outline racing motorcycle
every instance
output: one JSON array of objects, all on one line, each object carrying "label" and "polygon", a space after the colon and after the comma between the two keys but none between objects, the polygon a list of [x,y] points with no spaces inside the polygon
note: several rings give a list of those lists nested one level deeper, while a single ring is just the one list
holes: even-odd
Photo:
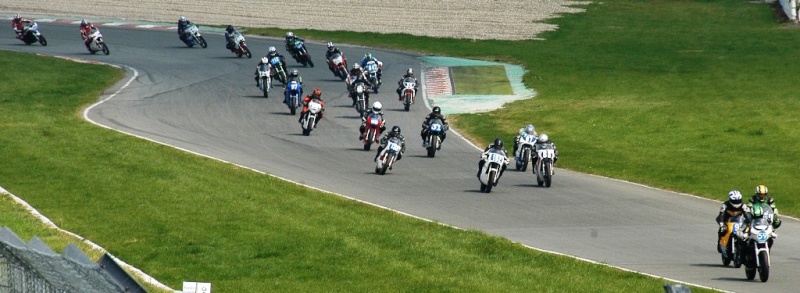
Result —
[{"label": "racing motorcycle", "polygon": [[379,65],[374,61],[368,61],[365,66],[366,76],[369,81],[372,85],[372,89],[374,93],[378,93],[379,85],[380,87],[380,82],[377,77],[377,72],[379,68]]},{"label": "racing motorcycle", "polygon": [[429,121],[428,125],[423,125],[423,127],[428,129],[428,134],[425,140],[425,146],[427,150],[427,157],[434,157],[437,150],[441,149],[442,136],[448,127],[444,125],[441,119],[435,118]]},{"label": "racing motorcycle", "polygon": [[304,42],[299,40],[295,40],[294,44],[293,44],[295,51],[293,56],[295,56],[295,59],[305,67],[307,66],[314,67],[314,63],[311,59],[306,47],[305,48]]},{"label": "racing motorcycle", "polygon": [[743,217],[741,214],[734,217],[729,217],[725,223],[726,227],[725,234],[718,240],[718,251],[720,252],[723,265],[727,267],[732,261],[735,268],[740,268],[742,264],[742,255],[741,251],[744,244],[736,236],[742,227],[743,221]]},{"label": "racing motorcycle", "polygon": [[537,159],[535,167],[533,171],[537,176],[537,182],[538,186],[551,187],[552,181],[552,176],[554,175],[553,164],[555,157],[555,146],[551,143],[547,143],[543,144],[536,144]]},{"label": "racing motorcycle", "polygon": [[506,157],[500,150],[490,149],[488,153],[484,154],[482,159],[485,161],[480,173],[479,180],[481,184],[480,191],[490,193],[493,187],[496,186],[503,166],[508,159]]},{"label": "racing motorcycle", "polygon": [[322,109],[322,105],[319,99],[312,99],[308,104],[308,111],[305,112],[304,116],[300,122],[302,127],[302,134],[305,136],[309,136],[314,127],[317,122],[318,117]]},{"label": "racing motorcycle", "polygon": [[528,163],[531,162],[534,157],[534,148],[536,140],[536,136],[529,134],[525,134],[520,137],[518,144],[517,152],[515,155],[515,166],[516,170],[521,171],[527,171]]},{"label": "racing motorcycle", "polygon": [[358,82],[353,85],[353,90],[356,97],[356,105],[355,107],[359,114],[359,115],[363,116],[366,109],[366,105],[369,103],[366,99],[366,95],[365,91],[367,90],[363,82]]},{"label": "racing motorcycle", "polygon": [[414,104],[415,100],[415,93],[416,81],[410,77],[406,77],[403,82],[403,88],[401,92],[401,101],[404,105],[404,110],[409,111],[411,104]]},{"label": "racing motorcycle", "polygon": [[364,150],[370,150],[372,144],[378,142],[381,134],[381,129],[383,126],[383,121],[379,114],[371,113],[365,117],[365,130],[362,138],[363,146]]},{"label": "racing motorcycle", "polygon": [[774,214],[772,209],[767,205],[762,205],[763,211],[763,217],[753,218],[749,225],[749,232],[742,233],[746,238],[746,243],[744,251],[743,249],[744,257],[745,272],[748,280],[754,280],[757,271],[761,282],[767,282],[769,277],[770,263],[770,243],[773,237],[773,229],[772,222]]},{"label": "racing motorcycle", "polygon": [[200,33],[198,28],[195,24],[191,23],[184,26],[184,33],[186,36],[186,40],[184,43],[190,48],[194,46],[195,44],[199,44],[202,48],[207,48],[207,43],[203,36]]},{"label": "racing motorcycle", "polygon": [[90,54],[94,54],[98,52],[102,52],[106,55],[110,55],[110,52],[107,45],[104,41],[103,37],[98,28],[92,28],[92,32],[87,36],[90,40],[89,44]]},{"label": "racing motorcycle", "polygon": [[263,64],[263,63],[259,65],[259,78],[258,87],[263,93],[263,95],[266,99],[268,96],[269,89],[271,89],[273,85],[272,84],[272,80],[270,75],[271,71],[271,66],[269,63]]},{"label": "racing motorcycle", "polygon": [[285,86],[287,81],[287,77],[285,69],[283,66],[283,63],[280,57],[276,56],[273,56],[269,61],[270,64],[273,72],[272,71],[273,76],[274,76]]},{"label": "racing motorcycle", "polygon": [[297,81],[293,79],[286,87],[284,92],[286,101],[290,111],[291,115],[295,115],[297,108],[301,107],[301,97],[302,85]]},{"label": "racing motorcycle", "polygon": [[24,21],[23,24],[22,40],[26,45],[30,45],[37,42],[43,46],[47,46],[47,42],[44,36],[39,32],[38,28],[38,24],[34,21]]},{"label": "racing motorcycle", "polygon": [[375,169],[375,173],[382,175],[386,173],[387,169],[391,170],[398,156],[402,150],[402,143],[399,138],[395,137],[391,137],[387,142],[386,147],[382,150],[377,159],[377,164]]},{"label": "racing motorcycle", "polygon": [[235,53],[237,57],[242,57],[242,55],[246,56],[247,58],[251,58],[252,56],[251,52],[247,46],[243,35],[237,31],[236,31],[233,36],[234,44],[235,42],[234,53]]},{"label": "racing motorcycle", "polygon": [[346,79],[348,75],[346,58],[341,54],[337,53],[332,55],[329,61],[329,65],[334,75],[338,77],[342,80]]}]

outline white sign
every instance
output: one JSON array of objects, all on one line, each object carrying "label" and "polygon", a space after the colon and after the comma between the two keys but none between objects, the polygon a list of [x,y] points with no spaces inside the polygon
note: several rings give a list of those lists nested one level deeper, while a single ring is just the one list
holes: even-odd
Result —
[{"label": "white sign", "polygon": [[181,292],[184,293],[211,293],[211,283],[189,282],[183,282],[183,288]]}]

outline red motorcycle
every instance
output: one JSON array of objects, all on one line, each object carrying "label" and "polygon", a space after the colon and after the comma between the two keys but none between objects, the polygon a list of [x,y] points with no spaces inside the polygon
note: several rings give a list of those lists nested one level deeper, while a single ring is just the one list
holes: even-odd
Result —
[{"label": "red motorcycle", "polygon": [[381,134],[381,129],[383,126],[383,121],[380,115],[375,113],[371,113],[366,116],[365,131],[363,136],[362,141],[364,145],[364,150],[370,150],[371,145],[378,142]]},{"label": "red motorcycle", "polygon": [[237,57],[242,57],[242,55],[247,56],[245,57],[250,58],[252,57],[251,52],[247,46],[245,42],[245,39],[243,35],[238,32],[236,32],[233,37],[235,44],[235,49],[234,53],[235,53]]},{"label": "red motorcycle", "polygon": [[409,112],[410,105],[415,103],[415,94],[416,82],[412,77],[407,77],[403,82],[403,88],[401,92],[401,101],[404,105],[404,110]]},{"label": "red motorcycle", "polygon": [[329,58],[329,66],[333,73],[342,80],[346,79],[348,74],[347,67],[347,63],[346,59],[342,54],[336,53]]}]

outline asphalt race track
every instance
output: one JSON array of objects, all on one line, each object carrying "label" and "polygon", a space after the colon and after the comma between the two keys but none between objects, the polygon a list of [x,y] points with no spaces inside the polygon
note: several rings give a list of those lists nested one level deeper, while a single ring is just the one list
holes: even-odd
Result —
[{"label": "asphalt race track", "polygon": [[[357,138],[360,121],[348,98],[344,84],[329,71],[324,61],[324,44],[308,44],[316,68],[302,68],[284,52],[282,40],[250,37],[246,40],[254,54],[253,59],[239,58],[225,49],[222,35],[205,33],[209,48],[187,48],[173,31],[144,30],[114,27],[100,27],[110,48],[111,55],[90,55],[81,43],[77,26],[40,23],[40,29],[49,42],[47,48],[36,44],[27,46],[13,37],[10,29],[0,34],[0,47],[4,49],[70,57],[128,66],[139,72],[136,80],[114,97],[92,109],[88,116],[94,121],[116,129],[262,171],[315,187],[461,228],[480,230],[537,248],[558,252],[681,281],[738,292],[797,292],[800,286],[800,224],[795,220],[785,220],[773,250],[769,282],[745,281],[744,269],[722,268],[719,255],[714,248],[717,227],[714,221],[720,203],[624,182],[557,169],[552,188],[538,188],[532,174],[513,171],[513,162],[491,194],[479,192],[479,182],[475,177],[480,151],[451,132],[436,158],[426,158],[419,134],[423,118],[429,111],[421,101],[405,113],[395,94],[396,82],[408,67],[420,73],[421,66],[412,54],[339,45],[351,65],[368,51],[384,62],[384,82],[381,92],[371,98],[383,102],[388,126],[400,125],[406,138],[408,152],[385,176],[374,175],[373,151],[365,152]],[[277,87],[266,100],[261,96],[253,78],[256,64],[272,44],[286,56],[289,69],[298,68],[304,79],[306,94],[315,87],[322,89],[326,104],[325,117],[308,137],[302,136],[297,116],[290,116]],[[127,79],[105,92],[114,93]],[[720,190],[720,200],[728,190]]]}]

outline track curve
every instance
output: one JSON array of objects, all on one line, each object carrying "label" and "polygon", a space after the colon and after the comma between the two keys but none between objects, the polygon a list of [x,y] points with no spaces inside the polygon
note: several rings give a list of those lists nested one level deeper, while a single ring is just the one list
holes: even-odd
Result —
[{"label": "track curve", "polygon": [[[401,126],[406,137],[408,152],[386,176],[374,175],[373,151],[364,152],[357,137],[360,121],[352,108],[343,83],[329,72],[323,61],[324,46],[317,44],[308,44],[316,68],[301,68],[292,60],[287,60],[289,68],[298,68],[308,88],[321,87],[326,103],[326,116],[308,138],[301,136],[297,116],[291,116],[280,98],[262,98],[252,77],[258,59],[237,58],[224,48],[224,38],[215,34],[205,34],[210,46],[206,49],[184,47],[174,32],[101,27],[111,50],[110,56],[88,54],[79,40],[76,26],[39,23],[49,42],[47,47],[25,45],[6,34],[0,36],[0,48],[106,62],[136,68],[141,75],[116,96],[88,111],[89,118],[101,124],[163,143],[259,170],[315,187],[458,227],[479,230],[531,246],[681,281],[738,292],[793,292],[800,287],[800,258],[794,254],[800,247],[800,224],[794,220],[785,220],[773,252],[771,275],[769,283],[745,282],[743,269],[723,268],[713,245],[716,239],[714,219],[719,207],[717,202],[650,188],[640,185],[557,169],[552,188],[538,188],[531,174],[508,170],[498,186],[491,194],[480,193],[475,175],[479,151],[465,141],[451,134],[435,158],[427,158],[419,137],[420,123],[429,110],[419,103],[409,112],[404,112],[394,93],[396,79],[409,67],[421,72],[417,56],[399,52],[340,45],[351,63],[369,50],[384,62],[384,83],[381,93],[372,96],[383,103],[388,124]],[[274,45],[282,50],[282,40],[250,37],[248,42],[256,57],[265,54],[267,46]]]}]

